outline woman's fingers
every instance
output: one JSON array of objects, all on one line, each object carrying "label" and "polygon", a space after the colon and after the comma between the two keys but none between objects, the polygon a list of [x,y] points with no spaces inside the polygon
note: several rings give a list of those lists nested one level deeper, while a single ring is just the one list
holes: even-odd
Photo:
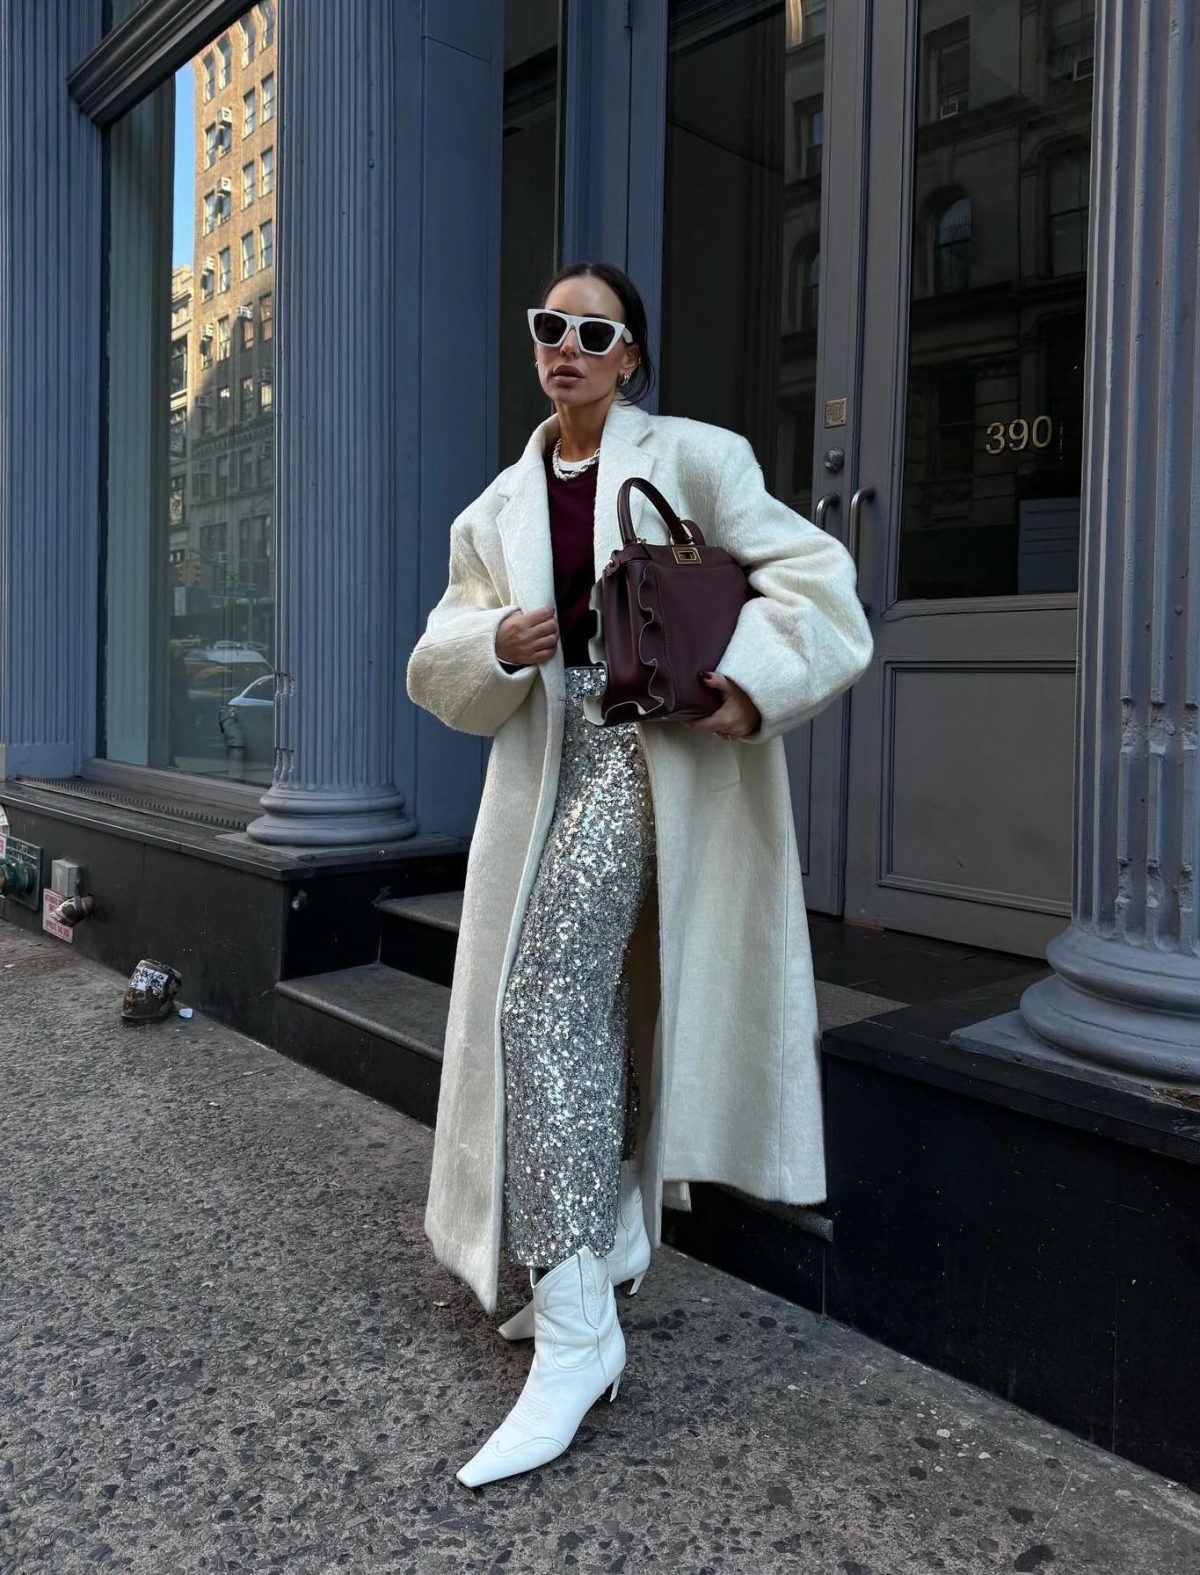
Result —
[{"label": "woman's fingers", "polygon": [[705,731],[713,731],[724,730],[736,723],[738,717],[735,705],[727,697],[716,710],[707,716],[693,720],[686,724],[690,727]]},{"label": "woman's fingers", "polygon": [[708,716],[685,724],[691,728],[730,738],[745,737],[751,730],[743,701],[744,692],[722,674],[705,672],[700,675],[708,687],[721,691],[723,698],[718,708]]},{"label": "woman's fingers", "polygon": [[694,720],[686,725],[704,731],[716,731],[725,729],[736,720],[736,713],[727,682],[723,674],[703,672],[699,675],[708,687],[721,690],[723,698],[720,706],[707,717]]},{"label": "woman's fingers", "polygon": [[553,608],[541,608],[533,613],[526,614],[526,626],[524,630],[524,646],[529,661],[544,661],[553,654],[559,640]]},{"label": "woman's fingers", "polygon": [[545,607],[514,615],[517,636],[516,641],[520,654],[520,664],[541,663],[552,654],[558,642],[558,634],[554,607]]},{"label": "woman's fingers", "polygon": [[686,725],[696,730],[713,732],[726,731],[735,725],[736,717],[723,706],[709,716],[689,721]]}]

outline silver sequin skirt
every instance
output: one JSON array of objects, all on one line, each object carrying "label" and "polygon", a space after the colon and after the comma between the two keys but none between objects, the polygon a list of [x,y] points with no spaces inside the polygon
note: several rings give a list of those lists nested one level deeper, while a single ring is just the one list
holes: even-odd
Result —
[{"label": "silver sequin skirt", "polygon": [[646,763],[634,720],[602,728],[584,718],[581,701],[604,687],[603,663],[566,668],[566,713],[556,801],[501,1008],[506,1104],[504,1223],[507,1253],[516,1264],[551,1266],[585,1245],[605,1256],[614,1243],[622,1159],[634,1156],[640,1097],[628,1040],[627,943],[656,872],[654,818]]}]

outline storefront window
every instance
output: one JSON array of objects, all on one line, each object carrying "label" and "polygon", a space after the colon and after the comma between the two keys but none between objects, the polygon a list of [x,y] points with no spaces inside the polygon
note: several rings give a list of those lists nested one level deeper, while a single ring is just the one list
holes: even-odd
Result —
[{"label": "storefront window", "polygon": [[558,251],[558,197],[559,0],[508,0],[505,11],[505,47],[500,302],[500,465],[507,465],[519,457],[530,432],[551,410],[538,381],[525,314],[546,275],[556,266]]},{"label": "storefront window", "polygon": [[898,593],[900,599],[991,596],[1074,591],[1077,582],[1082,442],[1084,315],[1095,6],[1093,0],[971,1],[960,20],[941,26],[941,8],[928,1],[921,8],[922,121],[917,128],[914,161],[914,213],[903,507]]},{"label": "storefront window", "polygon": [[746,433],[761,459],[771,488],[798,511],[811,518],[816,406],[818,323],[822,269],[821,203],[825,158],[825,93],[827,5],[808,1],[700,4],[694,0],[669,0],[661,408]]},{"label": "storefront window", "polygon": [[100,751],[111,761],[267,785],[274,760],[275,497],[273,400],[273,308],[274,137],[258,128],[243,148],[242,204],[252,209],[235,249],[212,244],[233,210],[232,181],[205,172],[230,145],[244,99],[256,100],[267,77],[273,105],[277,23],[287,25],[277,3],[253,6],[169,80],[110,127],[109,136],[108,485]]}]

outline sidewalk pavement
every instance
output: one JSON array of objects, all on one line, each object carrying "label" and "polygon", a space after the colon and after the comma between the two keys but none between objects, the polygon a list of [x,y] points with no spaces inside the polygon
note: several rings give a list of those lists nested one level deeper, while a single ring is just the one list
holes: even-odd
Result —
[{"label": "sidewalk pavement", "polygon": [[[636,1299],[618,1298],[629,1361],[616,1403],[595,1405],[566,1455],[535,1472],[470,1491],[454,1475],[516,1400],[533,1348],[505,1343],[469,1291],[435,1262],[422,1230],[432,1137],[428,1129],[200,1015],[132,1029],[118,1017],[126,980],[58,943],[0,922],[0,1563],[6,1575],[73,1575],[74,1571],[199,1572],[626,1572],[883,1575],[929,1572],[1039,1571],[1046,1575],[1183,1575],[1200,1569],[1200,1497],[948,1376],[664,1247]],[[528,1278],[506,1266],[498,1323],[527,1296]]]}]

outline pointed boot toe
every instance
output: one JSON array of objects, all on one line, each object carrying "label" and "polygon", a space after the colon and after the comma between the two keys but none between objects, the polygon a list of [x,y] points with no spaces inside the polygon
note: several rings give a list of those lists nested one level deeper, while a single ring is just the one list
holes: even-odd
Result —
[{"label": "pointed boot toe", "polygon": [[555,1458],[567,1448],[573,1435],[564,1437],[566,1427],[556,1427],[553,1410],[543,1399],[524,1391],[501,1424],[476,1454],[456,1472],[458,1480],[468,1487],[474,1487],[533,1469]]},{"label": "pointed boot toe", "polygon": [[480,1450],[456,1472],[457,1479],[469,1488],[524,1472],[550,1461],[568,1448],[588,1408],[608,1390],[614,1399],[625,1364],[626,1350],[605,1261],[584,1247],[536,1280],[531,1269],[535,1347],[532,1367],[517,1402]]}]

